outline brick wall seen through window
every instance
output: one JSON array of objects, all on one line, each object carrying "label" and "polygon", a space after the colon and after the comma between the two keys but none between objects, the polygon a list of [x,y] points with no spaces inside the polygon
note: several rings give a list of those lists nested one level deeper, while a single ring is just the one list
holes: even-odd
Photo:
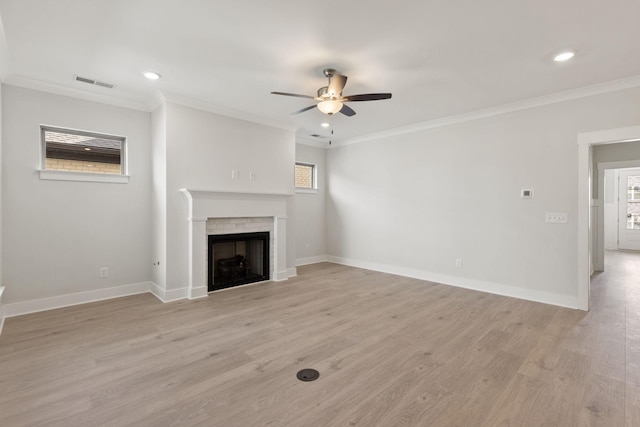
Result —
[{"label": "brick wall seen through window", "polygon": [[125,138],[88,132],[47,127],[42,126],[41,129],[44,159],[42,167],[46,170],[103,174],[113,174],[120,175],[124,174],[124,150]]},{"label": "brick wall seen through window", "polygon": [[302,163],[295,163],[295,187],[301,189],[316,189],[315,174],[315,165]]}]

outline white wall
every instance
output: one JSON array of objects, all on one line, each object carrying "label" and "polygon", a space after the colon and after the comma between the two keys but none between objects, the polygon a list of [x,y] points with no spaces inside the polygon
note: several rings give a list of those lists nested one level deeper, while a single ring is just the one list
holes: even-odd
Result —
[{"label": "white wall", "polygon": [[[185,188],[201,190],[293,194],[293,175],[295,159],[295,136],[293,132],[239,120],[175,104],[169,102],[166,106],[166,166],[167,188],[166,200],[167,212],[167,234],[166,245],[167,267],[166,290],[186,288],[188,281],[188,224],[187,198],[178,190]],[[239,179],[232,180],[231,170],[239,170]],[[287,254],[288,266],[293,268],[293,254]],[[250,171],[256,174],[256,180],[249,180]],[[288,241],[294,236],[287,236]]]},{"label": "white wall", "polygon": [[3,300],[2,296],[4,292],[3,279],[2,254],[2,213],[3,209],[2,192],[2,180],[3,176],[2,165],[2,133],[3,135],[2,127],[2,86],[0,83],[0,333],[2,332],[4,321],[4,317]]},{"label": "white wall", "polygon": [[151,115],[151,152],[152,174],[151,243],[152,275],[151,280],[164,291],[166,287],[167,258],[166,254],[167,248],[167,173],[166,167],[167,163],[166,152],[167,146],[166,123],[166,106],[163,102]]},{"label": "white wall", "polygon": [[[327,220],[328,228],[327,251],[336,261],[509,295],[573,307],[577,307],[577,133],[640,124],[640,89],[636,88],[501,115],[332,149],[327,154],[328,176]],[[565,225],[545,223],[545,212],[568,212],[569,223]],[[536,196],[530,200],[519,199],[520,189],[533,188]],[[463,260],[463,268],[456,268],[454,261],[459,258]]]},{"label": "white wall", "polygon": [[295,230],[296,266],[326,260],[326,220],[325,209],[326,187],[326,149],[311,146],[298,143],[296,147],[296,161],[316,165],[317,175],[317,193],[311,193],[297,192],[295,196],[295,205],[296,219]]},{"label": "white wall", "polygon": [[[2,264],[4,268],[5,304],[87,291],[92,291],[148,281],[151,273],[150,220],[151,209],[150,130],[150,114],[11,86],[3,86],[2,98],[3,148],[2,166],[3,242]],[[49,125],[126,136],[130,179],[128,184],[40,180],[37,172],[40,162],[40,125]],[[98,269],[103,266],[109,267],[109,277],[100,279]]]}]

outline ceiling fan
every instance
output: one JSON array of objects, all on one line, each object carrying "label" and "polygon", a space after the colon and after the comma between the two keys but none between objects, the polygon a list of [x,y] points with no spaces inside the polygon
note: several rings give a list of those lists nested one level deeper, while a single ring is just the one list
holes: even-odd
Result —
[{"label": "ceiling fan", "polygon": [[310,110],[316,107],[323,113],[328,115],[332,115],[339,112],[349,117],[357,114],[354,110],[345,104],[346,102],[367,101],[389,99],[393,96],[391,93],[377,93],[343,96],[342,92],[347,80],[347,76],[338,73],[335,69],[328,68],[323,70],[323,74],[328,78],[328,85],[320,88],[317,92],[317,96],[313,96],[281,92],[271,92],[271,94],[307,98],[319,101],[317,104],[303,108],[292,113],[297,114]]}]

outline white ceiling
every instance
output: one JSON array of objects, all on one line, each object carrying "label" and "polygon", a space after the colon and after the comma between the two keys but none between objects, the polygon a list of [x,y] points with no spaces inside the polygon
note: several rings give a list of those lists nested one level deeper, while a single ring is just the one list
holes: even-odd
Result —
[{"label": "white ceiling", "polygon": [[[264,123],[299,129],[297,134],[328,133],[318,125],[327,117],[315,109],[293,117],[288,113],[311,104],[305,99],[270,95],[271,90],[313,95],[326,81],[321,71],[329,65],[349,77],[344,93],[393,92],[391,100],[351,103],[358,115],[348,118],[338,114],[332,119],[337,141],[610,81],[640,75],[640,1],[636,0],[482,0],[417,1],[361,0],[324,1],[266,0],[0,0],[0,14],[5,34],[0,39],[0,71],[5,82],[109,99],[116,103],[150,109],[160,90],[169,99]],[[116,84],[112,90],[75,82],[74,74]],[[570,63],[553,63],[553,55],[568,48],[578,53]],[[164,78],[154,82],[144,79],[142,71],[157,70]]]}]

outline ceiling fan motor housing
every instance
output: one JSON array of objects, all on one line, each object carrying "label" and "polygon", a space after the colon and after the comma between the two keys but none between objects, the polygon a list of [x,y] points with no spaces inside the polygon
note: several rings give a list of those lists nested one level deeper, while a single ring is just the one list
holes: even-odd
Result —
[{"label": "ceiling fan motor housing", "polygon": [[324,87],[319,88],[317,92],[317,97],[320,98],[327,98],[329,97],[328,90],[328,86],[324,86]]}]

